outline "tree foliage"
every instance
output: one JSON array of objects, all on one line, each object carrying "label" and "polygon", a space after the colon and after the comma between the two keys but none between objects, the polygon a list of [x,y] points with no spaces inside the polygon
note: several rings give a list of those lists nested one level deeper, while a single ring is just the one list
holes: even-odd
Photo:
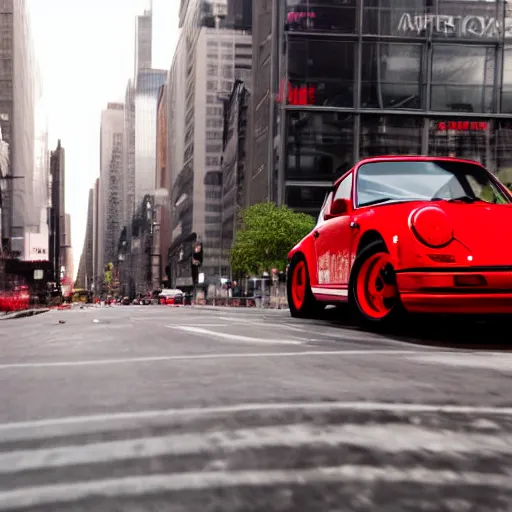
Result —
[{"label": "tree foliage", "polygon": [[240,218],[241,228],[237,231],[231,253],[231,266],[234,272],[246,275],[259,275],[265,271],[270,272],[273,267],[283,271],[287,263],[287,255],[291,248],[295,245],[314,228],[315,220],[309,215],[295,212],[286,206],[277,207],[274,203],[268,202],[254,205],[240,212]]}]

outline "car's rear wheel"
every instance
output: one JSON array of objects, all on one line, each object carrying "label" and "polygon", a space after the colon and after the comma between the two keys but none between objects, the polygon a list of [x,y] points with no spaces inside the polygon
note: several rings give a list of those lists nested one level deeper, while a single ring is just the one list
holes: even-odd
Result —
[{"label": "car's rear wheel", "polygon": [[306,262],[303,257],[297,256],[292,261],[288,270],[287,289],[287,295],[290,312],[293,317],[302,318],[312,318],[318,315],[323,306],[315,299],[311,290],[309,275]]},{"label": "car's rear wheel", "polygon": [[403,311],[398,290],[395,271],[389,254],[384,244],[380,242],[376,242],[364,249],[357,257],[354,263],[351,278],[351,299],[357,315],[362,322],[373,325],[382,325],[396,319]]}]

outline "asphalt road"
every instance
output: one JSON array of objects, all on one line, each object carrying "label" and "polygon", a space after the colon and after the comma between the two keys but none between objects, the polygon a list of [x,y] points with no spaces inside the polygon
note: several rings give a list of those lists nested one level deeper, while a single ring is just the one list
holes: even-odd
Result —
[{"label": "asphalt road", "polygon": [[512,511],[512,354],[508,346],[509,330],[465,320],[449,327],[439,319],[419,321],[384,336],[359,330],[339,321],[335,312],[318,321],[293,321],[285,311],[131,306],[100,309],[86,308],[0,322],[0,510],[61,511],[309,511]]}]

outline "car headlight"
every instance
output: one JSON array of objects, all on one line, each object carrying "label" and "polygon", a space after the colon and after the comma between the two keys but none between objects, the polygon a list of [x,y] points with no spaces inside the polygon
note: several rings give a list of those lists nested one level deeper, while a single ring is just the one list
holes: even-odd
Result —
[{"label": "car headlight", "polygon": [[453,240],[454,234],[453,226],[449,217],[443,210],[435,206],[426,206],[418,209],[412,212],[409,218],[409,226],[417,239],[423,244],[429,247],[436,248],[441,248],[446,246]]}]

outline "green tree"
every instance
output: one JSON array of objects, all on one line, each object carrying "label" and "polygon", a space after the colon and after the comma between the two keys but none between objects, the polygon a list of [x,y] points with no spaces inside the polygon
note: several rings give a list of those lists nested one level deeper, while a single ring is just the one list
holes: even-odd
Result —
[{"label": "green tree", "polygon": [[231,267],[234,272],[249,275],[259,275],[265,271],[270,272],[272,268],[285,269],[287,262],[287,255],[291,248],[314,228],[315,221],[311,216],[301,213],[297,213],[286,206],[277,206],[273,203],[267,202],[254,205],[240,212],[240,220],[241,228],[237,231],[231,252]]}]

